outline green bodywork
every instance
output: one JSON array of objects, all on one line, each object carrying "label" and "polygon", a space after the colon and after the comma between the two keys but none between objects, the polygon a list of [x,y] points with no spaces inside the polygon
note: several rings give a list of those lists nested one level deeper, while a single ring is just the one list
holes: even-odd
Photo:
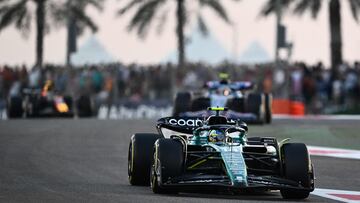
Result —
[{"label": "green bodywork", "polygon": [[[248,186],[247,179],[247,171],[245,161],[242,154],[242,149],[244,144],[246,140],[246,132],[239,132],[239,135],[231,138],[231,142],[212,143],[208,141],[208,137],[206,132],[199,132],[195,131],[193,136],[190,141],[189,145],[199,145],[204,147],[208,146],[212,148],[217,152],[219,152],[223,161],[227,174],[230,179],[233,186]],[[198,163],[194,164],[197,165]]]},{"label": "green bodywork", "polygon": [[228,175],[231,181],[233,186],[247,186],[247,171],[245,161],[242,155],[242,145],[235,146],[225,145],[222,146],[211,143],[209,143],[209,146],[213,147],[216,151],[220,152]]}]

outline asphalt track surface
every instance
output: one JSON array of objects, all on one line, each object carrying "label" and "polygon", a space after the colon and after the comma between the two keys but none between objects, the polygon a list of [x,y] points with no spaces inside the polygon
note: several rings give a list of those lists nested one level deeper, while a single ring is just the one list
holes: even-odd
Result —
[{"label": "asphalt track surface", "polygon": [[[174,195],[158,195],[151,192],[150,188],[130,186],[127,179],[127,150],[129,138],[134,132],[154,132],[154,120],[131,120],[126,121],[112,120],[72,120],[54,119],[52,120],[12,120],[0,122],[0,202],[273,202],[284,201],[278,192],[270,192],[250,195],[246,194],[237,195],[225,194],[197,194],[190,193]],[[321,188],[360,191],[360,175],[358,171],[359,160],[318,157],[312,157],[316,171],[316,187]],[[311,195],[305,202],[331,202],[333,200]],[[284,125],[295,121],[287,121],[281,120],[273,123]]]}]

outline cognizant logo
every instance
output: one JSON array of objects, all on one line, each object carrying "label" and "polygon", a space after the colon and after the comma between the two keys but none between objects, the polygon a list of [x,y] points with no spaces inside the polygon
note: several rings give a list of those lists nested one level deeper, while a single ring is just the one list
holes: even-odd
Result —
[{"label": "cognizant logo", "polygon": [[170,119],[169,122],[171,125],[186,126],[190,126],[194,127],[197,126],[201,126],[203,123],[203,121],[199,119],[186,119],[188,120],[182,119]]}]

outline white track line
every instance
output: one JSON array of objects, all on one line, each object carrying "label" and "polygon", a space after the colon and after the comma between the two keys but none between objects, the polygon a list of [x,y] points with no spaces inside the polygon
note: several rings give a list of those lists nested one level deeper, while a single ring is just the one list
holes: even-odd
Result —
[{"label": "white track line", "polygon": [[360,192],[358,191],[351,191],[341,190],[323,189],[317,188],[310,194],[314,195],[319,196],[326,198],[343,202],[354,203],[359,203],[360,201]]},{"label": "white track line", "polygon": [[325,147],[311,146],[307,146],[310,155],[317,156],[323,156],[341,158],[352,159],[356,159],[360,160],[360,150],[354,150],[344,149]]},{"label": "white track line", "polygon": [[283,114],[277,114],[272,116],[274,117],[272,118],[281,120],[284,119],[303,120],[360,120],[360,115],[312,115],[298,116]]}]

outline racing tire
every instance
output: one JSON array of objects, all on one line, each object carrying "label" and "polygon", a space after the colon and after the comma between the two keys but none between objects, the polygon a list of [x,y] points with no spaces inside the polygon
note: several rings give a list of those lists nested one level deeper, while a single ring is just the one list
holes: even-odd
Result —
[{"label": "racing tire", "polygon": [[8,117],[11,118],[21,118],[23,115],[24,110],[23,109],[23,101],[21,97],[19,96],[14,96],[9,98],[8,107]]},{"label": "racing tire", "polygon": [[71,118],[72,117],[74,117],[73,104],[73,100],[71,96],[64,96],[64,101],[68,107],[69,109],[70,110],[66,113],[64,113],[60,116]]},{"label": "racing tire", "polygon": [[184,161],[184,156],[183,145],[181,142],[171,139],[159,139],[155,142],[152,162],[151,171],[151,188],[154,193],[161,194],[178,193],[174,188],[168,188],[163,184],[171,178],[176,177],[181,175],[183,171]]},{"label": "racing tire", "polygon": [[36,116],[38,111],[39,111],[39,108],[37,104],[39,99],[38,99],[33,96],[29,96],[31,97],[26,97],[25,100],[25,106],[24,104],[25,108],[24,110],[25,114],[25,118],[31,118]]},{"label": "racing tire", "polygon": [[194,111],[200,111],[207,110],[208,107],[210,107],[210,100],[209,98],[205,98],[201,97],[202,98],[198,98],[194,100],[193,101],[191,106],[191,110]]},{"label": "racing tire", "polygon": [[152,156],[152,152],[154,144],[157,139],[162,138],[162,136],[158,134],[144,133],[140,133],[132,135],[129,145],[128,158],[128,178],[131,185],[145,185],[145,186],[150,184],[150,171]]},{"label": "racing tire", "polygon": [[88,96],[82,96],[78,99],[77,104],[77,106],[78,116],[82,118],[89,117],[91,117],[93,114],[93,110],[90,97]]},{"label": "racing tire", "polygon": [[191,105],[191,93],[189,92],[180,92],[176,95],[174,103],[173,116],[179,116],[179,114],[185,112],[190,111]]},{"label": "racing tire", "polygon": [[[285,178],[299,183],[306,189],[311,189],[313,184],[312,183],[312,178],[311,174],[309,170],[311,165],[309,156],[307,148],[305,144],[301,143],[286,143],[281,148],[283,155],[283,170]],[[309,195],[310,191],[306,190],[288,189],[281,189],[280,191],[283,198],[286,199],[306,199]]]},{"label": "racing tire", "polygon": [[71,111],[73,107],[73,100],[71,96],[64,96],[64,101],[69,108]]},{"label": "racing tire", "polygon": [[267,93],[264,95],[265,99],[265,123],[269,123],[268,124],[272,122],[272,94]]},{"label": "racing tire", "polygon": [[264,109],[264,99],[263,94],[258,94],[252,93],[248,95],[246,103],[246,113],[251,113],[255,114],[258,120],[256,121],[260,124],[263,124],[265,120]]}]

